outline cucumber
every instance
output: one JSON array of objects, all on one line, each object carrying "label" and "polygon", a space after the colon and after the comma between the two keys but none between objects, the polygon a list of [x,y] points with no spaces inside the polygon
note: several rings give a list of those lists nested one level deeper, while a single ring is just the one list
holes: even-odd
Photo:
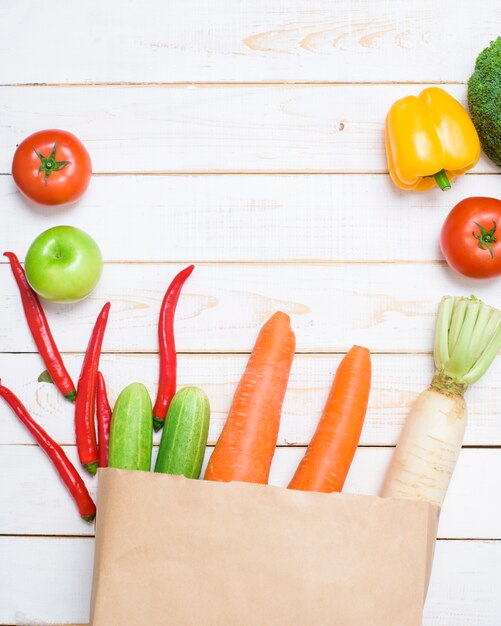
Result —
[{"label": "cucumber", "polygon": [[152,450],[152,403],[146,387],[140,383],[132,383],[121,392],[114,406],[111,423],[109,447],[109,467],[120,469],[150,471]]},{"label": "cucumber", "polygon": [[210,415],[210,408],[209,401],[204,391],[196,387],[184,387],[176,393],[169,407],[161,439],[158,455],[154,472],[182,475],[188,478],[198,479],[201,471],[208,434]]}]

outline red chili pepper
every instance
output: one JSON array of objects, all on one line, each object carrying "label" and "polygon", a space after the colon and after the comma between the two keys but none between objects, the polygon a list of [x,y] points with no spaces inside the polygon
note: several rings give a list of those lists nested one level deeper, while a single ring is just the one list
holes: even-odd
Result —
[{"label": "red chili pepper", "polygon": [[79,457],[83,466],[91,475],[95,475],[98,465],[98,451],[96,437],[95,419],[96,397],[97,379],[101,349],[110,309],[110,302],[104,306],[97,319],[89,342],[83,363],[78,385],[75,407],[75,418],[76,440]]},{"label": "red chili pepper", "polygon": [[98,435],[98,449],[99,467],[108,467],[108,457],[110,430],[112,411],[108,400],[105,380],[101,372],[98,372],[97,385],[97,412]]},{"label": "red chili pepper", "polygon": [[195,265],[190,265],[176,275],[166,291],[161,307],[158,326],[159,350],[160,366],[158,390],[156,401],[153,410],[153,424],[155,431],[163,427],[170,403],[176,391],[177,361],[174,332],[174,317],[181,290],[185,282],[194,269]]},{"label": "red chili pepper", "polygon": [[76,394],[75,385],[66,369],[53,337],[44,311],[37,295],[30,286],[25,273],[16,255],[10,251],[3,254],[9,259],[13,274],[19,289],[26,319],[35,343],[47,369],[48,377],[43,374],[39,380],[46,380],[50,379],[66,398],[71,401],[75,400]]},{"label": "red chili pepper", "polygon": [[73,498],[83,519],[90,522],[94,519],[96,512],[96,507],[80,475],[63,450],[46,432],[46,431],[33,420],[26,408],[15,394],[7,388],[0,384],[0,395],[9,405],[13,411],[28,430],[51,461]]}]

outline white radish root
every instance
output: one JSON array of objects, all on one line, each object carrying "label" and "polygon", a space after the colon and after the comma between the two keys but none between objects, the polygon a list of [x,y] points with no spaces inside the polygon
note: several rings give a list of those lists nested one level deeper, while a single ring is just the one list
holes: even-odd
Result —
[{"label": "white radish root", "polygon": [[414,499],[430,502],[442,506],[462,445],[466,424],[466,404],[463,396],[468,386],[476,382],[485,374],[501,347],[501,311],[487,305],[472,295],[468,298],[445,296],[440,303],[435,332],[434,350],[435,372],[430,388],[418,396],[405,423],[384,483],[381,496],[388,497]]},{"label": "white radish root", "polygon": [[442,506],[462,445],[467,419],[467,410],[466,403],[462,395],[439,391],[432,387],[420,394],[414,403],[404,426],[385,480],[381,493],[382,497],[389,497],[422,500]]}]

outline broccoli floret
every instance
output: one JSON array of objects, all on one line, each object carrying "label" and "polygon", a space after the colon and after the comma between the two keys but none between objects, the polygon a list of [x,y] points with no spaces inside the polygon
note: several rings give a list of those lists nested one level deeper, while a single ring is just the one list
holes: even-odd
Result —
[{"label": "broccoli floret", "polygon": [[494,41],[478,55],[475,65],[475,70],[468,82],[468,104],[472,120],[478,132],[484,152],[497,166],[501,167],[501,36]]}]

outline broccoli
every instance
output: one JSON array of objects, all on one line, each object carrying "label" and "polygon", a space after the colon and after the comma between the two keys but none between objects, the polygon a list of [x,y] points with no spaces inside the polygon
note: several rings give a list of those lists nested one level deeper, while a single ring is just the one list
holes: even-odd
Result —
[{"label": "broccoli", "polygon": [[501,167],[501,37],[498,37],[495,41],[491,42],[490,46],[483,50],[476,59],[475,70],[468,82],[468,104],[472,120],[478,132],[484,152],[497,166]]}]

